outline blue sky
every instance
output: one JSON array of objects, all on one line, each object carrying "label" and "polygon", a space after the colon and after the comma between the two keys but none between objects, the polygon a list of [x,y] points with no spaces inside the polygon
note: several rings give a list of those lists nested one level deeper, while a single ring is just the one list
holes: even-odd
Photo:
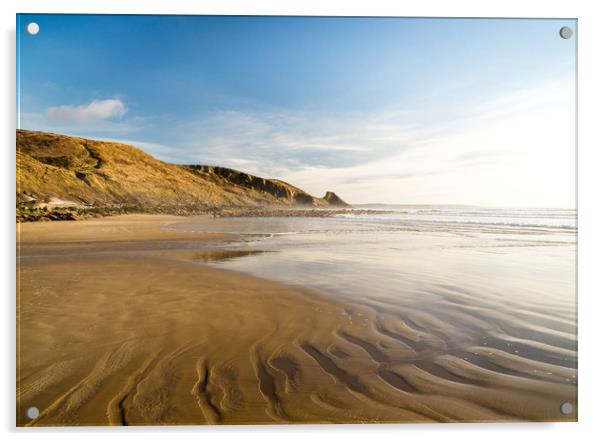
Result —
[{"label": "blue sky", "polygon": [[[330,189],[351,202],[418,203],[460,203],[490,205],[574,206],[574,161],[575,37],[565,41],[558,36],[560,26],[576,27],[574,20],[510,20],[276,17],[39,15],[25,14],[18,18],[19,127],[129,142],[168,162],[221,164],[264,176],[284,179],[319,196]],[[40,32],[32,37],[25,32],[25,24],[34,21],[40,25]]]}]

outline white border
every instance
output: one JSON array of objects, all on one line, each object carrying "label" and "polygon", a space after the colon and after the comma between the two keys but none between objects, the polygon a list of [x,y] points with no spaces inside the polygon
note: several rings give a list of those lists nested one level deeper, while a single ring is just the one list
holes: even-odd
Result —
[{"label": "white border", "polygon": [[561,17],[565,18],[576,17],[583,7],[580,2],[532,0],[528,2],[523,0],[514,0],[481,2],[474,0],[461,0],[457,1],[432,0],[397,2],[382,0],[359,1],[311,0],[300,1],[256,0],[223,0],[219,1],[197,0],[147,0],[143,2],[134,0],[108,0],[104,1],[78,0],[18,0],[18,12],[91,13],[107,13],[188,14],[229,14],[254,15],[370,15],[468,17],[496,16],[501,17]]},{"label": "white border", "polygon": [[[102,439],[109,436],[119,439],[139,438],[158,439],[175,436],[191,439],[208,438],[293,439],[344,437],[350,439],[415,437],[421,441],[448,438],[500,440],[531,437],[548,441],[594,439],[602,430],[597,424],[599,404],[601,360],[600,338],[602,334],[600,313],[602,309],[600,275],[602,267],[600,230],[602,226],[601,204],[602,144],[600,133],[602,129],[600,84],[602,77],[600,49],[602,23],[595,9],[596,1],[512,0],[496,1],[458,0],[454,1],[432,0],[401,2],[374,0],[357,1],[353,0],[224,0],[220,1],[174,0],[4,0],[0,2],[2,29],[2,103],[0,111],[3,139],[2,148],[2,233],[0,246],[2,257],[0,280],[4,281],[3,300],[1,381],[3,394],[0,403],[1,429],[10,437],[60,439],[85,435],[93,439]],[[14,429],[15,363],[14,297],[15,281],[14,165],[15,113],[15,12],[78,13],[214,14],[261,15],[369,15],[471,17],[558,17],[579,19],[579,353],[579,423],[551,424],[491,424],[344,426],[312,426],[194,427],[100,428]]]}]

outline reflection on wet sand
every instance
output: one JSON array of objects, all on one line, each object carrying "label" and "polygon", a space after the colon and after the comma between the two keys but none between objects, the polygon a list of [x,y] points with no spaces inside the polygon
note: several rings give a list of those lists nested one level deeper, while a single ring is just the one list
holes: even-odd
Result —
[{"label": "reflection on wet sand", "polygon": [[[567,270],[565,245],[519,247],[520,252],[490,253],[486,246],[498,244],[500,238],[478,239],[479,249],[467,246],[475,239],[464,235],[417,236],[415,232],[324,233],[325,224],[310,224],[309,233],[260,236],[253,242],[237,237],[230,224],[165,216],[124,216],[91,221],[23,225],[20,236],[18,393],[17,412],[19,425],[110,424],[211,424],[359,422],[538,421],[576,420],[577,397],[575,314],[570,297],[571,275]],[[567,400],[575,405],[574,413],[562,416],[558,406]],[[42,414],[31,422],[24,415],[28,407],[37,406]],[[197,221],[200,231],[177,230],[188,226]],[[539,263],[535,277],[532,263],[537,256]]]},{"label": "reflection on wet sand", "polygon": [[149,255],[182,260],[188,260],[198,262],[212,262],[225,261],[240,257],[251,256],[267,252],[262,250],[239,249],[219,248],[207,248],[209,249],[195,250],[167,250],[150,252]]}]

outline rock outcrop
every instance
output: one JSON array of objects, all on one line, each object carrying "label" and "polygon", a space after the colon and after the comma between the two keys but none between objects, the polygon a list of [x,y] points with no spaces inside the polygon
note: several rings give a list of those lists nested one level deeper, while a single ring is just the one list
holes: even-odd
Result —
[{"label": "rock outcrop", "polygon": [[328,191],[323,198],[328,204],[329,206],[334,207],[341,207],[350,208],[351,206],[340,198],[340,197],[333,192]]}]

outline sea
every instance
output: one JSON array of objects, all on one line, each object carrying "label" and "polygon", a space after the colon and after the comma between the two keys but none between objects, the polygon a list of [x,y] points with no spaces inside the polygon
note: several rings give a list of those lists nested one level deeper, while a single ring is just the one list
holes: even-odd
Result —
[{"label": "sea", "polygon": [[345,302],[367,306],[382,314],[393,314],[415,328],[438,337],[451,346],[492,345],[522,356],[557,365],[575,368],[577,363],[576,255],[577,243],[577,212],[573,209],[536,208],[497,208],[457,206],[370,206],[355,206],[355,208],[374,210],[357,214],[352,211],[331,217],[195,218],[174,228],[189,230],[237,233],[241,238],[239,242],[220,246],[253,252],[247,256],[210,262],[212,266],[237,271],[288,284],[308,287]]}]

